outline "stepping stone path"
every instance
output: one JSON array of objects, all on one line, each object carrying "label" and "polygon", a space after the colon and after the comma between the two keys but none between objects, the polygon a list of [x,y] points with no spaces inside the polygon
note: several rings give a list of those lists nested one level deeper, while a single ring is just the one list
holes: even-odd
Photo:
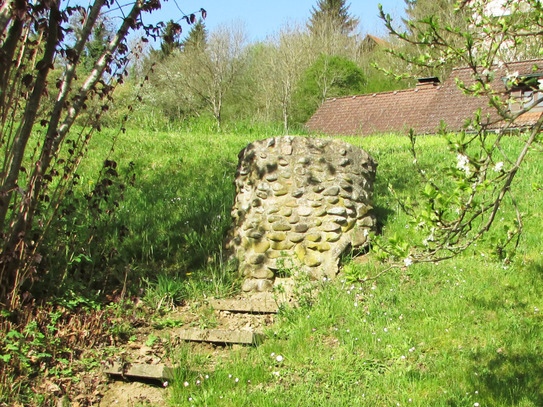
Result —
[{"label": "stepping stone path", "polygon": [[[171,340],[209,344],[208,346],[224,345],[243,346],[257,346],[266,339],[262,328],[274,323],[274,317],[282,303],[292,302],[292,281],[288,279],[277,279],[277,284],[282,284],[285,290],[279,297],[271,293],[260,293],[249,296],[230,299],[209,300],[209,305],[212,309],[219,322],[228,326],[219,326],[207,329],[194,327],[188,328],[172,328],[161,331],[161,333],[169,333]],[[164,363],[160,363],[160,358],[154,359],[146,355],[151,352],[149,347],[141,346],[139,350],[140,357],[130,363],[115,362],[107,365],[104,373],[115,379],[121,378],[131,380],[155,381],[166,382],[174,377],[174,370],[172,366]]]},{"label": "stepping stone path", "polygon": [[[209,354],[214,359],[225,353],[246,346],[257,346],[265,340],[264,328],[275,323],[275,316],[281,304],[293,305],[295,301],[293,280],[289,278],[277,278],[275,284],[283,288],[276,293],[259,293],[243,294],[235,298],[218,300],[213,299],[199,303],[193,303],[179,309],[178,313],[167,316],[172,320],[183,320],[183,327],[155,330],[146,329],[140,333],[140,340],[130,343],[118,352],[119,360],[107,364],[104,373],[111,379],[100,403],[100,407],[124,406],[148,403],[157,406],[167,405],[165,388],[174,377],[173,363],[167,360],[167,353],[163,342],[159,340],[154,344],[148,344],[151,335],[158,337],[169,337],[171,343],[185,342],[191,344],[191,352]],[[213,321],[212,328],[204,329],[206,318]],[[164,387],[155,385],[160,382]]]}]

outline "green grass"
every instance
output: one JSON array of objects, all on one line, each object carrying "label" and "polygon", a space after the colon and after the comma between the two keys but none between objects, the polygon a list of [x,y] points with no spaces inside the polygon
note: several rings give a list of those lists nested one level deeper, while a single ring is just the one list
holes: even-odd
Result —
[{"label": "green grass", "polygon": [[[467,261],[461,259],[436,265],[415,266],[403,272],[386,275],[371,286],[345,286],[340,282],[323,285],[318,299],[310,306],[284,312],[278,324],[270,329],[268,340],[258,348],[236,351],[210,371],[206,364],[195,366],[173,385],[172,405],[228,406],[233,405],[276,406],[348,406],[357,405],[380,406],[409,405],[420,406],[472,406],[478,403],[482,406],[540,406],[543,402],[543,370],[541,366],[543,331],[543,318],[541,314],[543,286],[541,265],[515,265],[507,268],[480,258]],[[276,359],[278,354],[284,358],[280,363]]]},{"label": "green grass", "polygon": [[[351,286],[342,277],[333,283],[322,283],[317,301],[307,301],[301,308],[283,310],[278,323],[269,330],[266,342],[259,347],[236,350],[218,362],[199,358],[187,351],[178,358],[181,369],[177,380],[171,385],[171,405],[220,406],[244,405],[259,406],[349,406],[356,405],[379,406],[476,406],[543,406],[543,369],[540,362],[543,357],[543,299],[543,257],[539,243],[539,209],[543,206],[543,193],[532,185],[534,180],[542,179],[543,167],[539,153],[532,153],[515,184],[521,210],[525,215],[525,231],[515,257],[507,264],[492,256],[489,240],[483,240],[457,258],[443,263],[418,265],[386,274],[374,283]],[[379,161],[375,203],[385,234],[401,233],[416,240],[416,234],[406,226],[407,220],[387,189],[390,183],[401,196],[413,195],[418,187],[418,179],[414,171],[406,137],[349,138],[349,142],[362,146]],[[445,142],[436,137],[421,138],[422,167],[439,172],[447,158]],[[504,219],[512,213],[505,204],[502,213]],[[222,136],[222,142],[228,144],[228,136]],[[519,145],[512,139],[510,149]],[[379,267],[370,262],[373,272]]]},{"label": "green grass", "polygon": [[[526,226],[516,255],[507,264],[492,256],[491,235],[455,259],[438,264],[416,265],[403,270],[392,271],[371,284],[350,286],[341,277],[333,283],[322,283],[317,301],[307,298],[299,309],[283,309],[278,323],[269,330],[266,342],[258,347],[231,351],[230,356],[217,361],[191,352],[188,346],[178,348],[179,375],[170,387],[170,404],[185,406],[354,406],[476,406],[543,406],[543,291],[543,255],[540,243],[543,166],[540,152],[534,151],[528,158],[514,185]],[[88,209],[82,195],[91,191],[111,138],[111,133],[98,134],[90,146],[89,158],[82,167],[74,201],[82,210],[63,220],[66,225],[76,224],[78,239],[68,239],[60,258],[50,257],[49,264],[64,272],[64,286],[83,281],[80,293],[99,293],[107,280],[113,286],[144,287],[144,298],[152,308],[164,311],[183,300],[203,296],[225,297],[237,288],[236,272],[221,262],[221,243],[230,224],[230,210],[234,197],[233,183],[238,153],[248,142],[278,134],[275,129],[253,131],[243,124],[234,134],[208,133],[200,129],[160,132],[133,130],[119,136],[113,156],[120,176],[114,180],[108,202],[100,202],[104,211],[97,213]],[[365,149],[379,162],[375,191],[375,209],[385,236],[397,233],[415,243],[422,239],[412,230],[387,186],[392,185],[400,197],[413,196],[420,186],[409,152],[409,141],[405,136],[346,138]],[[448,159],[445,142],[436,136],[420,138],[420,165],[439,178]],[[372,262],[363,266],[351,262],[350,268],[367,268],[370,275],[380,267]],[[504,205],[496,226],[511,216],[511,207]],[[50,285],[58,288],[58,274],[52,271]],[[516,149],[519,144],[512,138],[507,148]]]}]

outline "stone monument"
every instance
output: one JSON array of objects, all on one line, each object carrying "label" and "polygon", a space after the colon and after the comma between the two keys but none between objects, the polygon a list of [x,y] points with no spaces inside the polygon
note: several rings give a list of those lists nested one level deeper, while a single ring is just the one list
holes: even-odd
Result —
[{"label": "stone monument", "polygon": [[276,274],[286,268],[296,273],[308,273],[312,279],[331,278],[337,274],[339,258],[348,247],[361,248],[367,244],[368,233],[375,228],[376,221],[372,209],[373,185],[377,163],[366,152],[359,148],[337,139],[329,140],[305,137],[283,136],[253,142],[240,152],[235,182],[236,198],[232,211],[233,227],[227,240],[226,247],[239,262],[239,269],[245,279],[242,287],[244,291],[271,291]]}]

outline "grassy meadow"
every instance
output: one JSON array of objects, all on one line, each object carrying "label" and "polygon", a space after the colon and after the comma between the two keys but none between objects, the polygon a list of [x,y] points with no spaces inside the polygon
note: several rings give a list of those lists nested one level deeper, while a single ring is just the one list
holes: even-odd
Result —
[{"label": "grassy meadow", "polygon": [[[335,281],[319,283],[317,300],[302,292],[301,308],[283,310],[278,324],[269,329],[267,341],[259,347],[233,351],[231,357],[219,361],[205,360],[180,350],[178,379],[171,390],[171,405],[204,406],[354,406],[543,406],[543,369],[540,362],[543,356],[543,252],[540,236],[541,210],[543,206],[543,162],[540,152],[533,150],[514,186],[525,221],[525,232],[514,256],[505,262],[493,256],[491,245],[493,232],[459,257],[439,264],[420,264],[386,274],[373,283],[362,285],[349,283],[345,274]],[[379,163],[375,196],[375,203],[385,235],[396,233],[418,239],[388,189],[388,183],[403,197],[416,195],[419,180],[413,168],[406,136],[346,138],[369,151]],[[444,141],[437,137],[425,137],[420,140],[421,165],[438,176],[447,158]],[[363,265],[348,259],[343,269],[364,268],[368,274],[375,274],[380,266],[371,260]],[[500,217],[496,222],[495,231],[512,215],[505,204]],[[518,148],[513,137],[509,149]]]},{"label": "grassy meadow", "polygon": [[[267,340],[260,347],[235,349],[219,360],[191,353],[188,346],[179,346],[173,351],[178,362],[177,378],[169,387],[169,403],[176,406],[507,406],[535,407],[543,405],[543,249],[540,240],[543,202],[543,162],[540,151],[532,151],[514,185],[526,228],[514,256],[505,262],[492,255],[491,237],[512,214],[506,204],[491,234],[457,258],[437,264],[419,264],[385,274],[374,282],[359,284],[349,282],[349,270],[375,275],[381,266],[371,258],[362,264],[348,255],[338,280],[318,282],[316,297],[301,289],[299,309],[282,308],[278,323],[267,330]],[[115,146],[108,159],[116,161],[116,173],[106,199],[99,202],[100,211],[93,211],[82,197],[93,191],[102,163],[110,148],[113,133],[105,132],[95,135],[69,203],[81,210],[70,212],[51,228],[51,233],[62,233],[72,224],[78,229],[77,237],[67,233],[63,249],[49,258],[50,280],[40,282],[34,289],[58,294],[50,301],[67,306],[96,305],[107,284],[139,297],[153,309],[209,297],[227,297],[240,288],[237,274],[221,261],[221,243],[230,224],[230,210],[234,197],[233,183],[239,151],[250,142],[279,134],[275,129],[254,129],[246,125],[229,133],[212,133],[201,128],[164,131],[131,130],[118,134]],[[408,137],[389,136],[344,139],[367,150],[379,163],[375,188],[375,206],[384,235],[400,234],[415,242],[420,240],[387,187],[391,184],[400,197],[415,196],[420,186],[409,151]],[[437,136],[420,138],[420,165],[439,177],[448,156],[445,142]],[[110,332],[124,332],[119,318]],[[519,148],[514,137],[506,148]]]}]

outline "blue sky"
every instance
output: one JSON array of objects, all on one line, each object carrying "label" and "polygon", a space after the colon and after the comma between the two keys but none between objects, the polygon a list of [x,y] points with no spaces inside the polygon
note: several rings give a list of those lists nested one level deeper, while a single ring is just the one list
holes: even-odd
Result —
[{"label": "blue sky", "polygon": [[[287,23],[297,23],[305,24],[310,15],[312,6],[316,5],[317,0],[231,0],[227,1],[219,0],[176,0],[179,7],[186,15],[204,8],[207,12],[206,26],[210,31],[219,25],[239,22],[244,24],[250,41],[264,40],[267,36],[278,32],[281,26]],[[378,3],[382,4],[385,11],[398,19],[404,14],[405,4],[404,0],[351,0],[349,11],[360,20],[360,32],[377,35],[387,35],[382,23],[378,16]],[[162,8],[153,19],[166,21],[171,19],[178,20],[181,14],[173,0],[162,0]],[[188,29],[184,24],[183,28],[186,33]],[[147,16],[143,21],[151,21]]]}]

